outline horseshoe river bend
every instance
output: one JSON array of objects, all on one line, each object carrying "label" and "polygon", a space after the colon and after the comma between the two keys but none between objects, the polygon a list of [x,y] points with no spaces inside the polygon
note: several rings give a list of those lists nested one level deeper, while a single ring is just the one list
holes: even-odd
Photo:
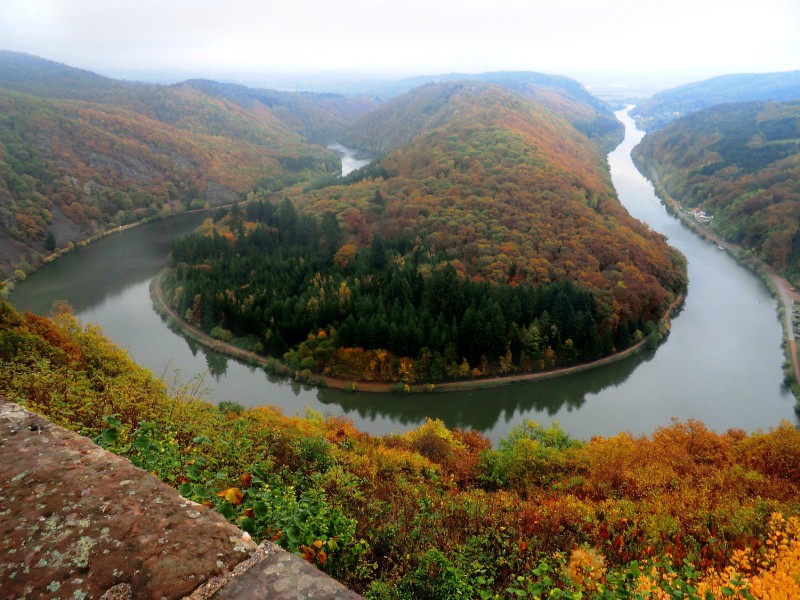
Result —
[{"label": "horseshoe river bend", "polygon": [[[199,379],[204,397],[215,402],[230,400],[246,406],[274,404],[290,415],[310,409],[324,414],[345,415],[361,430],[374,434],[402,431],[421,425],[427,417],[440,419],[449,427],[474,428],[488,435],[495,444],[517,425],[531,418],[545,426],[556,420],[571,436],[583,439],[625,431],[645,435],[674,419],[698,418],[717,432],[736,427],[750,431],[777,426],[783,418],[797,424],[792,393],[783,385],[781,331],[774,301],[763,282],[724,252],[700,238],[667,213],[648,182],[634,167],[629,153],[643,136],[624,111],[617,114],[627,128],[624,142],[608,156],[613,182],[623,205],[634,216],[662,234],[689,258],[689,290],[681,311],[673,317],[671,334],[659,348],[607,365],[563,377],[484,390],[407,395],[351,393],[307,387],[290,380],[268,376],[262,369],[244,364],[206,349],[171,329],[153,309],[148,282],[164,265],[174,237],[190,233],[208,215],[190,214],[135,227],[75,251],[44,267],[16,287],[9,299],[17,308],[45,314],[56,300],[67,300],[81,320],[101,325],[107,336],[130,352],[134,359],[168,381]],[[359,165],[350,152],[337,145],[347,165]]]}]

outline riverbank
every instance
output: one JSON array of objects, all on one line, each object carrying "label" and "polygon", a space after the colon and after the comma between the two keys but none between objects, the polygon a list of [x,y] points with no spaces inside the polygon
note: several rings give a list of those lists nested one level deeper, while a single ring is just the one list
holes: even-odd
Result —
[{"label": "riverbank", "polygon": [[[491,389],[526,382],[546,380],[569,375],[615,363],[635,355],[645,349],[647,340],[644,338],[632,346],[620,352],[591,362],[553,370],[465,380],[451,381],[433,384],[429,383],[411,384],[403,388],[403,393],[447,392]],[[289,367],[272,357],[265,357],[212,337],[184,320],[169,306],[163,294],[162,281],[169,269],[163,269],[150,281],[150,294],[155,310],[172,326],[188,337],[214,351],[249,364],[262,366],[271,365],[277,375],[291,377],[295,374]],[[397,391],[397,383],[366,381],[353,381],[315,374],[306,382],[315,385],[340,390],[379,393],[388,393]],[[669,307],[659,324],[660,330],[669,332],[669,319],[681,305],[684,299],[684,295],[679,295]]]},{"label": "riverbank", "polygon": [[232,206],[232,204],[191,210],[150,217],[124,225],[116,226],[63,247],[42,258],[29,272],[25,272],[22,278],[15,273],[0,282],[0,292],[7,294],[11,292],[16,284],[22,281],[30,275],[45,267],[46,265],[75,251],[90,245],[110,236],[147,224],[184,215],[208,212]]},{"label": "riverbank", "polygon": [[670,195],[663,186],[655,166],[632,155],[635,166],[651,184],[656,195],[671,215],[678,219],[694,233],[732,255],[739,263],[752,271],[764,282],[772,295],[778,302],[778,316],[783,330],[783,346],[786,363],[786,382],[791,388],[800,409],[800,361],[792,321],[795,312],[800,313],[800,300],[800,295],[786,279],[782,277],[770,266],[739,245],[723,240],[707,225],[699,223],[684,212],[683,208],[679,201]]},{"label": "riverbank", "polygon": [[122,232],[146,223],[152,222],[154,219],[148,218],[143,220],[122,226],[117,226],[61,248],[42,258],[36,266],[29,272],[23,272],[24,277],[17,275],[16,272],[4,280],[0,281],[0,287],[6,293],[10,292],[13,288],[15,284],[21,281],[53,261],[78,249],[89,245],[111,235]]}]

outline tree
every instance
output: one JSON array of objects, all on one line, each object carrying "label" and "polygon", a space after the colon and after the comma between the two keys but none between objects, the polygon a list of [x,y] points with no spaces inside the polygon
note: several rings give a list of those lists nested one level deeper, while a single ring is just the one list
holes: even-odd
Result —
[{"label": "tree", "polygon": [[380,235],[375,235],[372,241],[370,252],[370,266],[376,270],[381,270],[386,266],[387,258],[385,243],[383,239]]},{"label": "tree", "polygon": [[335,254],[333,261],[336,266],[340,268],[345,269],[355,257],[357,249],[354,244],[345,244]]},{"label": "tree", "polygon": [[49,252],[53,252],[56,247],[56,241],[54,236],[52,232],[48,231],[45,242],[46,248]]},{"label": "tree", "polygon": [[320,232],[322,239],[322,246],[327,253],[332,257],[340,246],[343,236],[342,229],[334,212],[329,211],[323,214],[320,226]]}]

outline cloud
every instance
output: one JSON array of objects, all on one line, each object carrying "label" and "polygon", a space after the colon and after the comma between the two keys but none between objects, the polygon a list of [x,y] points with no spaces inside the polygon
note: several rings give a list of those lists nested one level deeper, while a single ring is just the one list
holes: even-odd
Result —
[{"label": "cloud", "polygon": [[173,69],[185,71],[309,71],[340,70],[430,72],[458,70],[525,69],[558,72],[654,71],[704,68],[721,71],[800,69],[800,4],[793,0],[731,0],[723,5],[695,0],[643,2],[631,0],[458,0],[294,0],[229,0],[225,2],[202,0],[3,0],[0,4],[0,38],[7,49],[24,51],[89,69]]}]

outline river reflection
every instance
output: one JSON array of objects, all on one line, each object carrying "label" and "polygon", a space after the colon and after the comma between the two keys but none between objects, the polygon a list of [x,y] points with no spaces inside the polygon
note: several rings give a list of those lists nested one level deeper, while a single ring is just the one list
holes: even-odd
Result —
[{"label": "river reflection", "polygon": [[349,417],[360,430],[379,435],[419,426],[428,418],[439,418],[450,427],[479,429],[496,443],[513,427],[531,418],[545,425],[556,419],[570,435],[583,439],[627,430],[636,434],[649,433],[658,426],[669,425],[672,418],[699,418],[718,431],[733,427],[750,431],[775,426],[784,418],[797,423],[791,394],[782,384],[781,328],[776,315],[776,304],[763,284],[726,254],[701,241],[666,213],[647,182],[638,174],[628,154],[641,135],[624,113],[618,114],[626,125],[626,141],[609,156],[613,180],[623,203],[632,214],[666,236],[689,258],[690,285],[686,303],[666,343],[653,352],[566,377],[481,391],[411,395],[349,393],[308,387],[287,379],[270,377],[261,369],[226,358],[169,329],[165,321],[153,310],[148,288],[150,279],[166,262],[173,237],[191,232],[208,214],[185,215],[123,232],[81,249],[49,265],[20,284],[10,298],[15,307],[44,314],[58,298],[70,301],[78,318],[101,325],[108,337],[129,350],[134,359],[168,381],[196,381],[211,401],[231,400],[246,406],[275,405],[291,416],[308,410]]},{"label": "river reflection", "polygon": [[563,378],[547,380],[531,384],[516,384],[490,391],[471,391],[401,396],[389,394],[361,395],[326,389],[320,391],[318,396],[321,403],[335,405],[343,410],[346,415],[359,420],[375,420],[378,416],[389,417],[397,424],[409,428],[420,425],[420,415],[442,420],[449,428],[476,429],[487,433],[516,421],[521,414],[547,423],[560,415],[578,411],[587,402],[587,397],[623,383],[640,364],[654,358],[655,352],[643,353],[602,369],[595,369]]},{"label": "river reflection", "polygon": [[207,212],[187,214],[140,226],[105,238],[95,243],[65,255],[31,276],[11,294],[11,301],[16,306],[42,315],[50,310],[54,300],[65,300],[69,302],[77,315],[84,315],[110,298],[124,294],[131,287],[150,280],[157,271],[165,265],[174,238],[192,233],[211,213]]}]

